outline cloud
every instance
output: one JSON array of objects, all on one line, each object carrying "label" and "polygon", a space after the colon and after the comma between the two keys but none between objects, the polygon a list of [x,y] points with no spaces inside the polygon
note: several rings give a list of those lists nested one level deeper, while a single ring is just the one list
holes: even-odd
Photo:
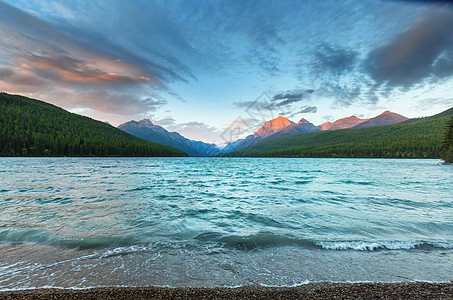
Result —
[{"label": "cloud", "polygon": [[140,98],[133,94],[113,94],[103,90],[98,90],[91,92],[67,95],[64,99],[66,99],[66,106],[83,108],[85,107],[90,108],[103,113],[125,115],[140,115],[151,112],[154,112],[167,103],[167,101],[163,99],[145,98]]},{"label": "cloud", "polygon": [[313,89],[308,89],[304,90],[300,89],[296,89],[278,93],[273,96],[261,97],[254,101],[237,101],[232,104],[237,108],[245,109],[246,112],[254,111],[254,114],[248,114],[253,118],[238,118],[238,120],[230,121],[231,125],[228,130],[233,134],[238,138],[244,137],[245,132],[248,134],[255,131],[267,121],[276,117],[275,112],[279,112],[278,116],[284,116],[288,118],[292,118],[297,115],[317,112],[317,106],[306,105],[302,106],[298,105],[297,103],[303,100],[309,101],[314,91]]},{"label": "cloud", "polygon": [[315,106],[305,106],[305,107],[301,109],[301,110],[297,112],[297,114],[310,113],[316,113],[317,111],[317,107]]},{"label": "cloud", "polygon": [[[159,53],[150,51],[146,56],[133,51],[82,25],[84,18],[72,24],[62,19],[54,19],[52,23],[0,1],[0,70],[0,83],[4,92],[19,93],[46,100],[68,109],[75,107],[88,108],[102,112],[124,115],[154,111],[168,102],[161,99],[163,94],[175,99],[181,98],[167,86],[173,81],[183,81],[193,77],[188,67],[179,62],[172,54]],[[60,11],[65,10],[64,16],[73,21],[69,10],[65,6],[57,5],[56,9]]]},{"label": "cloud", "polygon": [[263,123],[259,120],[254,118],[239,118],[235,120],[229,120],[228,122],[229,126],[227,127],[232,128],[240,129],[247,128],[253,128],[257,126],[261,126],[262,124]]},{"label": "cloud", "polygon": [[[430,88],[439,89],[439,82],[450,77],[453,69],[453,58],[451,36],[451,12],[441,10],[437,4],[430,8],[424,4],[390,3],[350,1],[340,7],[315,1],[271,1],[264,4],[260,1],[202,1],[196,4],[189,1],[95,1],[0,1],[0,86],[2,90],[45,100],[74,111],[122,122],[153,114],[160,117],[163,125],[190,131],[218,132],[229,118],[219,113],[216,128],[206,124],[180,124],[175,120],[187,118],[186,106],[173,105],[172,101],[190,100],[193,108],[192,117],[198,121],[206,120],[204,107],[235,99],[234,107],[241,109],[238,119],[256,119],[259,123],[276,117],[273,112],[312,114],[333,102],[334,106],[351,106],[355,104],[373,104],[384,96],[392,96],[400,89],[425,84]],[[264,89],[273,89],[276,93],[253,101],[239,97]],[[309,86],[310,90],[287,89],[292,87]],[[398,59],[392,59],[398,51],[403,52]],[[162,112],[171,107],[171,112]]]},{"label": "cloud", "polygon": [[243,138],[249,135],[254,132],[263,125],[265,121],[261,121],[255,118],[243,118],[239,117],[238,119],[234,120],[228,120],[229,126],[224,129],[221,135],[222,140],[226,143],[237,140],[238,139]]},{"label": "cloud", "polygon": [[281,106],[301,101],[303,99],[304,93],[305,92],[299,91],[289,91],[285,93],[280,93],[273,96],[272,99],[274,101],[281,101],[276,103],[276,106]]},{"label": "cloud", "polygon": [[316,106],[305,106],[301,108],[300,108],[297,110],[290,110],[286,112],[282,112],[278,115],[281,115],[286,117],[289,119],[291,119],[301,114],[316,113],[318,109]]},{"label": "cloud", "polygon": [[[84,57],[88,60],[98,61],[122,62],[116,65],[128,65],[130,70],[147,73],[143,75],[163,83],[173,80],[184,80],[193,76],[188,67],[180,62],[164,45],[179,43],[179,48],[192,49],[183,42],[173,42],[184,39],[162,14],[157,5],[151,12],[153,17],[146,20],[141,19],[144,14],[134,15],[139,8],[135,5],[130,5],[126,8],[124,2],[114,3],[101,9],[110,9],[113,16],[120,14],[123,22],[118,23],[124,28],[131,24],[151,30],[154,41],[165,39],[160,47],[149,47],[149,43],[140,39],[141,44],[129,48],[124,46],[125,44],[138,41],[132,39],[127,41],[123,44],[118,42],[126,32],[100,32],[84,22],[95,22],[98,28],[104,23],[101,16],[92,14],[93,19],[88,21],[85,17],[77,20],[53,19],[47,21],[12,6],[4,2],[0,2],[0,28],[9,30],[12,34],[1,43],[8,46],[12,39],[17,43],[12,45],[15,52],[35,53],[48,53],[65,51],[75,57],[80,56]],[[89,11],[83,11],[87,14],[91,13],[92,7],[88,7]],[[112,34],[115,38],[109,38],[108,34]],[[147,52],[140,52],[144,47]],[[129,36],[135,32],[128,32]]]},{"label": "cloud", "polygon": [[166,118],[159,119],[155,119],[154,122],[156,124],[164,127],[168,126],[173,125],[176,123],[175,119],[171,117],[164,117]]},{"label": "cloud", "polygon": [[218,144],[219,145],[225,143],[221,137],[221,132],[218,128],[209,125],[205,123],[196,121],[191,121],[193,122],[189,122],[174,124],[165,128],[170,131],[175,131],[187,138],[194,140],[212,143]]},{"label": "cloud", "polygon": [[0,69],[0,81],[2,81],[13,86],[22,86],[39,87],[45,85],[45,82],[29,72],[18,70],[15,68],[5,67]]},{"label": "cloud", "polygon": [[375,92],[372,87],[365,87],[361,84],[352,83],[342,84],[340,83],[326,82],[323,87],[318,90],[320,96],[335,98],[334,106],[342,106],[346,107],[360,101],[364,101],[364,97],[366,99],[365,102],[370,103],[377,103],[378,99]]},{"label": "cloud", "polygon": [[345,47],[323,43],[324,44],[319,45],[314,53],[314,62],[312,63],[312,67],[317,74],[325,74],[336,77],[340,76],[349,72],[353,71],[354,68],[358,60],[358,52]]},{"label": "cloud", "polygon": [[17,60],[20,64],[19,68],[30,71],[40,78],[59,82],[84,84],[85,86],[89,85],[97,88],[101,86],[109,85],[118,86],[133,85],[139,83],[148,83],[151,79],[144,76],[132,76],[122,75],[110,72],[106,72],[94,67],[90,67],[89,62],[74,57],[62,49],[58,52],[53,52],[44,54],[21,56]]},{"label": "cloud", "polygon": [[279,35],[275,26],[268,20],[258,16],[253,22],[254,26],[249,27],[249,35],[254,44],[250,49],[248,55],[246,55],[246,59],[254,63],[269,74],[274,76],[281,72],[280,61],[280,52],[278,49],[277,45],[281,47],[284,45],[284,41]]},{"label": "cloud", "polygon": [[[300,80],[304,80],[308,73],[309,78],[316,87],[317,96],[333,99],[333,106],[349,106],[353,103],[362,100],[364,96],[363,93],[370,81],[365,74],[361,73],[359,68],[361,61],[361,53],[346,46],[341,46],[336,43],[331,43],[323,42],[315,47],[307,64],[308,70],[299,64],[300,69],[297,74]],[[307,95],[314,92],[314,89],[305,91]],[[303,58],[303,54],[299,57]]]},{"label": "cloud", "polygon": [[[252,105],[258,101],[247,100],[245,101],[235,101],[233,102],[233,106],[237,108],[247,108],[251,106]],[[258,104],[261,106],[265,105],[264,102],[259,102]]]},{"label": "cloud", "polygon": [[417,101],[417,105],[413,106],[413,110],[418,111],[424,111],[428,110],[434,106],[443,107],[444,107],[448,108],[453,106],[453,98],[439,97],[435,97],[437,98],[425,98],[422,100]]},{"label": "cloud", "polygon": [[237,108],[246,108],[255,107],[260,110],[269,110],[271,111],[277,109],[286,108],[290,107],[290,105],[308,98],[315,90],[310,89],[306,90],[298,90],[289,90],[285,92],[278,93],[271,97],[260,97],[256,100],[252,101],[237,101],[233,102],[233,106]]},{"label": "cloud", "polygon": [[407,90],[417,85],[423,85],[428,81],[436,82],[447,78],[453,76],[453,10],[443,6],[433,6],[427,10],[419,19],[405,30],[395,36],[384,44],[371,51],[363,62],[363,71],[368,74],[375,83],[377,87],[389,90],[399,88],[403,90]]}]

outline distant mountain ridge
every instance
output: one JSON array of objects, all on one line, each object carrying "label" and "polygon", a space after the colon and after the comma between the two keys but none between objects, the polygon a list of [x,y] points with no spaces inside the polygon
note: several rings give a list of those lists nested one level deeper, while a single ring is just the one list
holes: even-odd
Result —
[{"label": "distant mountain ridge", "polygon": [[304,119],[301,119],[297,124],[284,117],[280,116],[276,118],[268,121],[260,128],[253,134],[246,137],[246,138],[239,142],[239,140],[226,146],[230,148],[228,149],[224,148],[223,153],[249,146],[260,142],[266,139],[287,136],[303,133],[311,132],[320,130],[320,126],[316,126]]},{"label": "distant mountain ridge", "polygon": [[260,138],[262,139],[274,134],[287,128],[291,126],[295,125],[295,123],[282,116],[280,116],[272,120],[268,121],[260,128],[254,133],[254,137],[256,138]]},{"label": "distant mountain ridge", "polygon": [[410,119],[403,116],[389,111],[386,111],[381,114],[373,118],[371,118],[351,128],[367,128],[371,127],[387,125],[396,124]]},{"label": "distant mountain ridge", "polygon": [[[326,130],[272,139],[267,139],[248,147],[224,154],[221,156],[264,157],[325,157],[366,158],[439,158],[445,146],[445,132],[448,123],[453,117],[453,107],[443,112],[429,117],[409,119],[393,113],[385,112],[377,117],[363,128],[354,127],[338,130]],[[405,120],[397,123],[379,126],[385,122],[395,122]]]},{"label": "distant mountain ridge", "polygon": [[282,116],[276,118],[268,121],[254,133],[249,135],[245,138],[227,143],[223,149],[219,149],[216,145],[188,139],[176,132],[170,132],[158,125],[153,124],[151,120],[145,119],[138,121],[132,120],[118,126],[118,128],[137,137],[157,143],[173,147],[185,152],[190,156],[212,156],[237,150],[246,147],[260,143],[266,140],[319,131],[327,131],[352,128],[364,128],[394,124],[406,121],[408,118],[392,112],[386,111],[381,114],[373,118],[363,119],[353,116],[339,119],[333,122],[327,122],[317,126],[303,118],[296,123]]},{"label": "distant mountain ridge", "polygon": [[362,119],[358,118],[355,116],[351,116],[349,117],[344,118],[334,121],[336,122],[330,123],[332,122],[327,122],[320,125],[322,129],[320,130],[333,130],[351,128],[369,120],[370,119]]},{"label": "distant mountain ridge", "polygon": [[284,117],[280,116],[267,122],[253,134],[249,135],[245,139],[230,143],[223,149],[222,153],[225,153],[260,143],[265,140],[290,136],[305,133],[309,133],[319,131],[325,131],[352,128],[363,128],[387,125],[399,123],[409,119],[398,114],[386,111],[381,114],[373,118],[366,119],[362,119],[352,116],[340,119],[333,122],[327,122],[317,126],[302,118],[297,124]]},{"label": "distant mountain ridge", "polygon": [[138,121],[132,120],[119,125],[118,128],[130,134],[143,139],[175,148],[185,152],[190,156],[210,156],[219,154],[220,151],[215,144],[203,143],[205,142],[191,140],[184,137],[180,134],[176,132],[170,132],[158,125],[153,124],[151,120],[147,119],[145,119]]}]

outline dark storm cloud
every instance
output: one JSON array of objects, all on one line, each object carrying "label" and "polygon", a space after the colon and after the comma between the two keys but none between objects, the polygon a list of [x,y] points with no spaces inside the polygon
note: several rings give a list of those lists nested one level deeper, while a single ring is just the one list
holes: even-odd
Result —
[{"label": "dark storm cloud", "polygon": [[427,10],[415,23],[386,43],[378,47],[369,53],[363,64],[363,71],[368,74],[378,87],[389,89],[397,88],[408,89],[417,84],[424,84],[427,80],[436,82],[447,78],[453,76],[453,10],[444,6],[436,6]]}]

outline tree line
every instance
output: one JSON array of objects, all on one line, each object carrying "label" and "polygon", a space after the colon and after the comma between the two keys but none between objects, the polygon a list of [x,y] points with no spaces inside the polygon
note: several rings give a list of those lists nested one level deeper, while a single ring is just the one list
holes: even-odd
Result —
[{"label": "tree line", "polygon": [[[453,113],[453,108],[435,116],[410,120],[397,124],[359,129],[346,129],[308,133],[288,137],[269,139],[257,144],[222,155],[225,156],[270,157],[330,157],[353,158],[440,158],[442,153],[446,153],[445,128]],[[450,130],[449,140],[451,144],[451,128]]]},{"label": "tree line", "polygon": [[443,143],[443,148],[442,159],[447,163],[453,163],[453,116],[451,116],[447,124],[445,131],[445,135]]},{"label": "tree line", "polygon": [[51,104],[17,95],[11,95],[4,93],[0,93],[0,156],[187,156],[184,152],[173,148],[137,138],[110,125],[93,119],[68,112]]}]

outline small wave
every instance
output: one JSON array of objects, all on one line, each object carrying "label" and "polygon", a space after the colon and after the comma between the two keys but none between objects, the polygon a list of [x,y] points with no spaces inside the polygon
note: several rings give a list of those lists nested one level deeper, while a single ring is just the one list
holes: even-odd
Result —
[{"label": "small wave", "polygon": [[27,242],[41,244],[60,246],[68,248],[91,249],[96,249],[105,248],[113,246],[126,246],[135,244],[136,241],[132,238],[124,237],[90,237],[78,239],[74,238],[58,238],[45,231],[39,230],[31,230],[15,231],[7,230],[0,233],[0,242],[23,243]]},{"label": "small wave", "polygon": [[144,172],[132,171],[134,172],[130,172],[129,175],[149,175],[152,173],[148,172]]},{"label": "small wave", "polygon": [[299,185],[303,185],[308,184],[312,182],[311,180],[297,180],[299,181],[295,181],[294,183]]},{"label": "small wave", "polygon": [[206,232],[195,237],[197,241],[220,243],[225,247],[230,247],[243,250],[250,250],[258,248],[289,246],[294,246],[311,249],[338,250],[372,251],[381,250],[399,250],[422,249],[428,250],[431,249],[453,249],[453,242],[408,241],[378,241],[374,242],[370,241],[318,241],[308,238],[298,238],[290,236],[280,235],[269,232],[261,232],[249,235],[228,235],[212,232]]},{"label": "small wave", "polygon": [[142,245],[131,245],[133,246],[122,247],[118,247],[111,250],[107,250],[99,256],[102,259],[120,256],[125,256],[130,254],[134,254],[142,252],[146,252],[150,250],[150,247],[149,247]]},{"label": "small wave", "polygon": [[276,180],[272,180],[268,183],[274,184],[278,184],[285,183],[285,180],[283,179],[274,179]]},{"label": "small wave", "polygon": [[263,232],[255,234],[243,236],[234,235],[226,236],[218,235],[220,234],[208,233],[204,234],[197,237],[198,240],[211,240],[223,243],[226,247],[230,247],[243,250],[250,250],[258,248],[294,245],[310,248],[317,247],[313,241],[302,239],[297,239],[289,237],[274,234],[270,233]]},{"label": "small wave", "polygon": [[55,244],[70,248],[89,249],[100,249],[115,246],[127,246],[135,244],[136,241],[134,239],[125,237],[124,238],[114,237],[92,237],[94,238],[72,239],[58,239],[54,241]]},{"label": "small wave", "polygon": [[453,243],[435,242],[423,242],[419,241],[415,242],[390,241],[382,242],[376,242],[354,241],[325,241],[323,242],[316,242],[316,244],[324,249],[329,250],[353,250],[364,251],[387,250],[406,250],[420,248],[434,248],[453,249]]},{"label": "small wave", "polygon": [[377,185],[373,182],[363,181],[344,180],[341,180],[338,182],[348,184],[365,185]]},{"label": "small wave", "polygon": [[139,186],[141,187],[137,187],[132,189],[126,190],[126,192],[134,192],[138,191],[151,190],[156,188],[152,186]]}]

